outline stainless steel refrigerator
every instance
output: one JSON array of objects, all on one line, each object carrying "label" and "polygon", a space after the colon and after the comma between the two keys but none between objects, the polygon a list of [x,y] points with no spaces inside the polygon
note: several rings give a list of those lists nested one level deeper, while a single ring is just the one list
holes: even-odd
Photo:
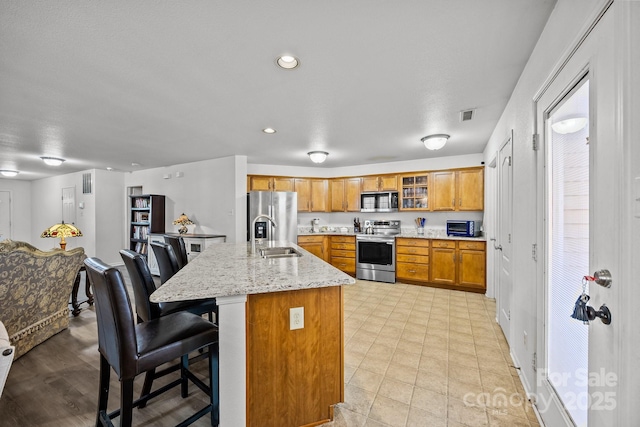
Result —
[{"label": "stainless steel refrigerator", "polygon": [[267,240],[282,241],[286,241],[297,244],[297,193],[293,192],[282,192],[252,191],[247,194],[247,240],[250,239],[251,225],[256,217],[261,214],[267,215],[274,219],[278,227],[274,228],[270,221],[261,218],[255,223],[256,231],[256,238],[266,238]]}]

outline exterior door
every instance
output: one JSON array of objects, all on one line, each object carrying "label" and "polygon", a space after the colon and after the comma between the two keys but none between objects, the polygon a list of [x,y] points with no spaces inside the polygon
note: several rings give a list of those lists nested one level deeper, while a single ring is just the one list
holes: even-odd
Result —
[{"label": "exterior door", "polygon": [[498,266],[498,291],[499,295],[498,318],[499,323],[507,340],[511,345],[510,317],[512,288],[513,284],[512,273],[512,190],[513,182],[512,137],[510,137],[501,148],[498,155],[498,184],[499,188],[498,203],[498,215],[497,246]]},{"label": "exterior door", "polygon": [[[538,153],[538,228],[542,251],[538,263],[538,299],[537,382],[536,405],[545,424],[551,426],[599,426],[630,425],[620,417],[621,411],[634,411],[619,404],[619,400],[632,398],[619,394],[619,385],[622,380],[619,362],[625,329],[617,316],[621,315],[620,290],[624,283],[616,282],[623,274],[622,252],[624,238],[612,221],[622,217],[623,194],[621,190],[621,174],[616,173],[625,162],[618,119],[620,100],[620,92],[617,79],[614,13],[611,8],[604,14],[588,36],[561,68],[536,102],[537,128],[541,143]],[[604,304],[611,310],[613,320],[609,326],[597,319],[586,324],[569,317],[574,311],[574,303],[582,291],[582,278],[601,269],[608,269],[614,278],[614,285],[609,289],[589,282],[586,290],[590,296],[588,305],[597,310]],[[581,129],[559,130],[556,123],[587,116],[587,126]]]}]

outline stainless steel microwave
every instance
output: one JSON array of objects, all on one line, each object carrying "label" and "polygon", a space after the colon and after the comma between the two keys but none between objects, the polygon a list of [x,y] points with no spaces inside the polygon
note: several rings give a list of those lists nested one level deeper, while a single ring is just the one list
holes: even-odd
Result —
[{"label": "stainless steel microwave", "polygon": [[361,212],[393,212],[398,211],[398,191],[390,191],[388,192],[373,192],[361,193]]},{"label": "stainless steel microwave", "polygon": [[446,227],[448,237],[449,236],[471,237],[475,237],[480,236],[481,231],[482,221],[478,220],[447,220]]}]

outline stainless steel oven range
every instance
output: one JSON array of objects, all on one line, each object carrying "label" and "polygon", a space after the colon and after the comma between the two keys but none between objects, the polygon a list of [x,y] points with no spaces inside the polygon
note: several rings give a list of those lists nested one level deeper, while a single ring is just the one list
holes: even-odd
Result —
[{"label": "stainless steel oven range", "polygon": [[383,221],[377,220],[365,220],[363,229],[365,233],[356,235],[356,278],[360,279],[385,282],[390,283],[395,283],[395,267],[396,263],[395,250],[395,236],[400,234],[400,220],[394,220]]}]

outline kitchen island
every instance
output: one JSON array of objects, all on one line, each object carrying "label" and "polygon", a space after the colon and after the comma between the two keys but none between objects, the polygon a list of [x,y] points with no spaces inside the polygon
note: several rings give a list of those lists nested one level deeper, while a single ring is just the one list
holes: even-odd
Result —
[{"label": "kitchen island", "polygon": [[[301,257],[265,258],[250,253],[247,243],[212,245],[151,295],[152,302],[163,302],[215,298],[219,307],[218,317],[220,352],[220,427],[255,426],[291,426],[316,425],[328,421],[333,415],[332,405],[344,400],[344,375],[343,298],[342,285],[355,283],[354,279],[291,242],[269,242],[269,246],[289,246],[299,252]],[[303,307],[303,315],[291,314],[290,309]],[[292,321],[303,328],[291,330]]]}]

